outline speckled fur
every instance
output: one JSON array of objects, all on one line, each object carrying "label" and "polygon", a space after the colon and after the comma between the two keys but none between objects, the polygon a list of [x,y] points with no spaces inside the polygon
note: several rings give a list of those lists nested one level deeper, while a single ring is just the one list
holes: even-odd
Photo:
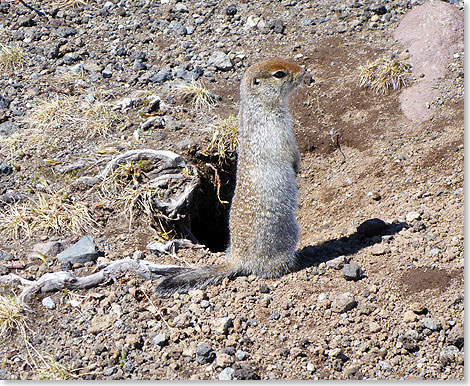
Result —
[{"label": "speckled fur", "polygon": [[[298,172],[300,158],[293,132],[291,118],[288,108],[288,98],[291,93],[302,81],[304,70],[295,64],[278,58],[272,58],[253,65],[246,72],[240,85],[239,138],[238,161],[235,193],[232,202],[230,217],[230,245],[227,251],[227,262],[223,265],[183,269],[182,272],[164,279],[156,290],[165,297],[177,291],[204,287],[209,284],[215,284],[230,276],[255,274],[261,277],[271,278],[281,276],[296,268],[295,251],[298,239],[298,227],[295,217],[295,211],[297,207],[297,187],[296,176]],[[273,75],[280,70],[286,75],[279,78]]]}]

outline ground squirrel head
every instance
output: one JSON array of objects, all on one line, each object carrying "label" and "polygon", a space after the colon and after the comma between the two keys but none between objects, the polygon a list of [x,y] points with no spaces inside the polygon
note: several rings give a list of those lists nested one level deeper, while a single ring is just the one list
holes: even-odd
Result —
[{"label": "ground squirrel head", "polygon": [[288,97],[295,88],[301,84],[305,71],[303,68],[291,62],[278,58],[272,58],[256,63],[247,69],[241,82],[240,93],[241,100],[250,103],[259,103],[266,106],[286,105]]}]

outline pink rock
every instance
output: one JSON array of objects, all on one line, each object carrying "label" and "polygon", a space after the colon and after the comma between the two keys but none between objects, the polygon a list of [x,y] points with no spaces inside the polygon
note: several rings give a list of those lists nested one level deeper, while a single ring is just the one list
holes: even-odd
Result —
[{"label": "pink rock", "polygon": [[411,56],[409,61],[412,66],[412,72],[417,76],[425,75],[411,87],[403,91],[400,99],[403,112],[411,120],[421,122],[431,118],[433,111],[427,107],[439,94],[432,87],[436,79],[444,75],[456,52],[464,48],[464,13],[455,6],[444,2],[431,0],[411,10],[402,20],[394,33],[394,38],[408,47]]}]

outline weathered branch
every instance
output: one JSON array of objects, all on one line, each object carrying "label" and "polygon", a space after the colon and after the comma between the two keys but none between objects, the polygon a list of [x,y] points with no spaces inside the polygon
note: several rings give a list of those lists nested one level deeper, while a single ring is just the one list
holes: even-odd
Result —
[{"label": "weathered branch", "polygon": [[143,260],[127,259],[122,259],[114,262],[99,265],[96,269],[100,269],[99,271],[84,277],[77,277],[68,271],[61,271],[45,274],[35,281],[27,280],[16,274],[11,274],[0,276],[0,284],[11,285],[19,284],[27,287],[21,293],[19,298],[23,299],[32,293],[41,292],[51,292],[63,289],[85,289],[107,284],[112,279],[123,276],[125,273],[133,271],[145,279],[154,279],[171,274],[182,268],[174,265],[161,265],[148,262]]},{"label": "weathered branch", "polygon": [[186,164],[183,158],[174,152],[164,150],[142,149],[132,150],[114,157],[98,175],[94,177],[88,176],[81,177],[77,179],[77,183],[92,186],[102,181],[117,168],[121,165],[130,162],[141,161],[139,160],[147,159],[164,162],[160,169],[162,170],[166,169],[183,168]]}]

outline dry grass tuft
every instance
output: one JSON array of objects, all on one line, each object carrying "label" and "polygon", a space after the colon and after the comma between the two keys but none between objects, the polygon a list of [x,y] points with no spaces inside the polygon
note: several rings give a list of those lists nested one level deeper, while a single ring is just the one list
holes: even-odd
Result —
[{"label": "dry grass tuft", "polygon": [[177,91],[184,97],[188,97],[191,98],[193,106],[197,111],[204,108],[212,108],[216,106],[217,102],[217,96],[208,90],[201,82],[193,81],[189,83],[182,83],[176,86]]},{"label": "dry grass tuft", "polygon": [[28,328],[27,323],[27,316],[24,307],[17,297],[8,297],[0,294],[0,340],[9,337],[13,332],[17,331],[25,334]]},{"label": "dry grass tuft", "polygon": [[157,192],[157,188],[148,185],[147,181],[146,172],[151,171],[153,167],[152,163],[147,164],[144,160],[137,162],[128,162],[121,165],[104,179],[98,186],[99,189],[107,200],[122,202],[124,211],[129,219],[129,227],[131,227],[134,216],[134,213],[143,213],[151,220],[158,211],[154,207],[153,198]]},{"label": "dry grass tuft", "polygon": [[237,151],[238,127],[238,121],[236,117],[231,114],[229,117],[214,124],[210,125],[207,131],[211,134],[211,141],[206,151],[209,152],[216,152],[213,154],[218,156],[220,161],[221,162],[230,157]]},{"label": "dry grass tuft", "polygon": [[0,342],[4,342],[15,332],[19,334],[22,343],[25,350],[21,354],[24,356],[24,360],[37,372],[37,376],[32,378],[43,380],[48,379],[54,380],[59,379],[64,380],[77,378],[76,372],[79,370],[72,370],[70,366],[61,364],[56,361],[53,355],[46,353],[42,353],[31,344],[28,337],[28,332],[30,329],[28,325],[29,318],[27,314],[27,307],[15,296],[8,297],[0,294]]},{"label": "dry grass tuft", "polygon": [[370,88],[377,94],[385,94],[388,90],[392,89],[394,90],[402,88],[408,84],[408,80],[411,70],[411,66],[397,57],[393,58],[386,57],[382,57],[359,68],[358,81],[359,86]]},{"label": "dry grass tuft", "polygon": [[21,67],[24,65],[25,57],[25,53],[23,49],[18,46],[14,46],[8,47],[4,45],[0,44],[0,68],[6,70],[11,70],[17,67]]},{"label": "dry grass tuft", "polygon": [[36,232],[41,232],[47,234],[62,235],[72,233],[78,234],[94,232],[99,224],[93,219],[87,206],[81,203],[75,203],[65,197],[58,192],[52,192],[50,193],[39,193],[35,201],[18,203],[9,205],[6,210],[0,213],[0,229],[14,239],[18,239],[22,236],[29,237]]},{"label": "dry grass tuft", "polygon": [[64,134],[68,134],[73,137],[80,136],[84,136],[87,138],[92,138],[100,136],[107,137],[112,133],[113,129],[119,121],[119,117],[112,109],[111,104],[103,101],[96,101],[92,103],[87,102],[76,96],[64,96],[39,100],[29,115],[25,120],[30,125],[33,137],[42,138],[47,142],[51,137],[46,134],[54,129],[54,136],[57,136],[57,130],[63,130]]},{"label": "dry grass tuft", "polygon": [[52,6],[55,8],[76,9],[85,6],[89,5],[89,0],[60,0],[52,2]]}]

